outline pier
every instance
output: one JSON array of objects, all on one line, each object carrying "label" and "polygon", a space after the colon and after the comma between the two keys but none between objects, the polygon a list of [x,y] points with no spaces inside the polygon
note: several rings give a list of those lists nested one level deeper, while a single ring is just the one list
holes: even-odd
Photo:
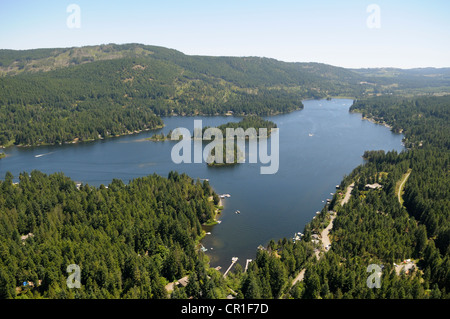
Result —
[{"label": "pier", "polygon": [[225,278],[227,274],[236,262],[237,262],[238,258],[239,257],[234,257],[232,258],[232,262],[231,264],[226,271],[223,276]]},{"label": "pier", "polygon": [[251,259],[247,259],[246,262],[245,268],[244,272],[246,272],[248,268],[248,264],[253,260]]}]

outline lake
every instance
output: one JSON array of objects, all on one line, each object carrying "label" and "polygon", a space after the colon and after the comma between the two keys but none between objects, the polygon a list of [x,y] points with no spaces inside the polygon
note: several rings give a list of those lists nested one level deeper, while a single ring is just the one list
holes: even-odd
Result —
[{"label": "lake", "polygon": [[[402,135],[393,133],[388,128],[361,119],[361,115],[348,113],[353,100],[343,99],[304,101],[304,109],[287,114],[265,117],[277,124],[279,131],[279,171],[272,175],[260,175],[261,163],[251,164],[246,163],[227,167],[209,167],[204,163],[176,164],[171,161],[171,151],[176,142],[153,142],[144,140],[157,132],[167,132],[178,127],[184,127],[193,132],[194,119],[201,119],[204,126],[215,126],[231,121],[238,122],[240,118],[221,116],[175,117],[163,118],[166,127],[160,130],[93,142],[69,145],[22,148],[14,147],[5,150],[7,157],[0,160],[0,175],[2,179],[8,170],[16,177],[21,173],[36,169],[46,173],[61,172],[78,182],[92,185],[109,184],[113,178],[121,178],[125,183],[134,178],[155,173],[166,177],[170,171],[175,170],[186,173],[193,178],[208,179],[218,194],[228,193],[232,197],[224,199],[224,209],[220,217],[221,223],[207,229],[210,233],[202,241],[211,260],[211,267],[221,266],[224,271],[235,255],[243,267],[247,258],[254,258],[258,246],[267,244],[270,239],[277,240],[284,237],[292,238],[295,232],[302,232],[305,225],[322,209],[327,198],[331,198],[337,184],[358,165],[363,163],[362,156],[365,150],[403,150]],[[235,214],[236,209],[242,213]]]}]

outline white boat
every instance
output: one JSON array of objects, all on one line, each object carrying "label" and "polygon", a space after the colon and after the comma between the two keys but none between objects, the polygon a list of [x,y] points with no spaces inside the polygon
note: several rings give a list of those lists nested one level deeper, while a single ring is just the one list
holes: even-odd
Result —
[{"label": "white boat", "polygon": [[45,153],[36,155],[33,157],[37,158],[48,155],[52,154],[54,152],[48,152],[50,153]]},{"label": "white boat", "polygon": [[240,214],[240,211],[239,210],[235,210],[237,211],[234,213],[239,214]]}]

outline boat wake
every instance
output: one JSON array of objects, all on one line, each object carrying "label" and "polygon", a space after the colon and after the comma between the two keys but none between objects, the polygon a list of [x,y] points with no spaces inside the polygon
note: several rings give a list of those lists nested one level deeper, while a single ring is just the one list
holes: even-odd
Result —
[{"label": "boat wake", "polygon": [[36,158],[37,158],[48,155],[53,153],[54,152],[50,152],[48,153],[40,154],[33,156]]}]

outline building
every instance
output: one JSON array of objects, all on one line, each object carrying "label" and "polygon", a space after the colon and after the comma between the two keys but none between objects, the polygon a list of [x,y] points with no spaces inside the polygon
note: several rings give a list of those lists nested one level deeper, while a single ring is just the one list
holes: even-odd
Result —
[{"label": "building", "polygon": [[378,184],[379,183],[375,183],[373,184],[367,184],[366,183],[365,188],[374,189],[382,188],[382,185]]}]

